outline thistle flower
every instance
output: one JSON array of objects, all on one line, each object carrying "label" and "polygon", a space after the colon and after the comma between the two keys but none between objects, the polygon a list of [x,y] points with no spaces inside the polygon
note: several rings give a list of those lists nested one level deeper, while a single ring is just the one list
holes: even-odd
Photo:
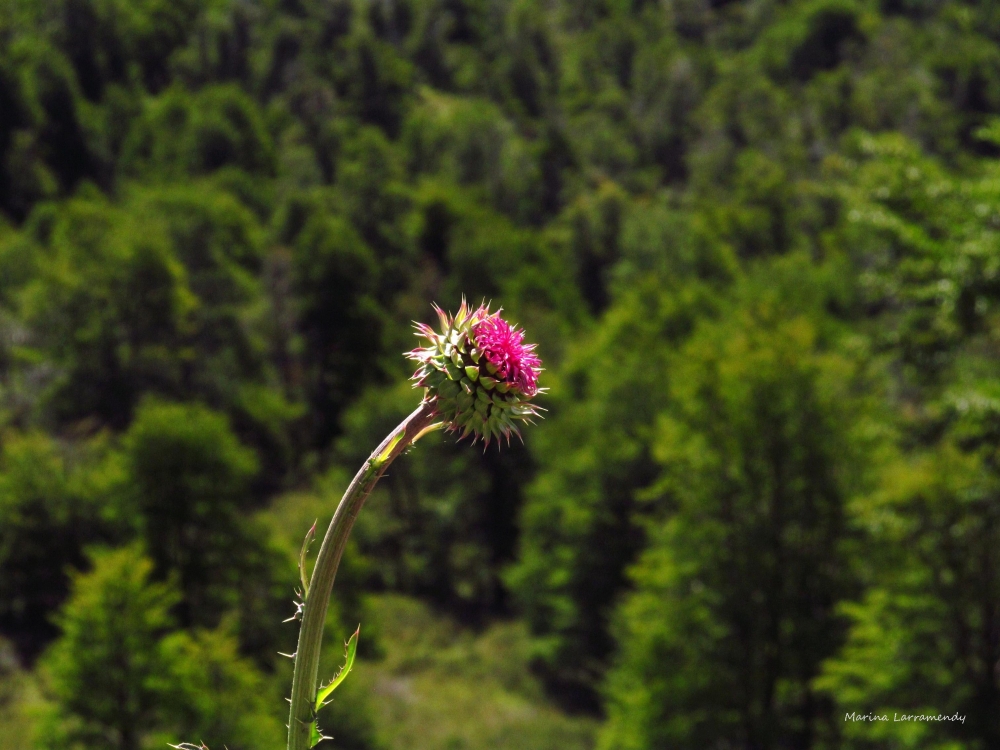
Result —
[{"label": "thistle flower", "polygon": [[541,410],[529,400],[543,390],[537,384],[542,362],[534,352],[535,344],[523,344],[524,333],[502,318],[499,310],[491,313],[487,304],[473,310],[464,300],[454,317],[434,306],[441,324],[440,333],[423,323],[416,323],[417,335],[428,341],[428,346],[414,350],[405,355],[419,364],[413,378],[416,387],[425,388],[425,402],[431,403],[449,431],[462,431],[461,439],[471,435],[473,442],[481,436],[487,446],[492,438],[506,437],[509,443],[511,432],[521,437],[516,421],[529,423]]},{"label": "thistle flower", "polygon": [[370,493],[391,462],[427,432],[441,426],[488,442],[520,433],[515,422],[530,422],[541,410],[529,400],[545,390],[537,387],[541,364],[532,345],[523,344],[524,333],[484,305],[473,311],[464,300],[454,317],[434,306],[441,323],[440,333],[423,324],[416,324],[417,334],[427,339],[428,346],[411,351],[407,356],[419,364],[413,380],[426,391],[420,405],[393,430],[365,462],[348,487],[329,526],[308,580],[305,572],[307,551],[315,530],[308,531],[299,560],[302,583],[302,606],[291,619],[302,620],[295,654],[289,712],[287,750],[310,750],[324,738],[315,717],[330,692],[348,672],[354,656],[349,641],[345,671],[321,689],[317,682],[320,650],[331,590],[352,526]]}]

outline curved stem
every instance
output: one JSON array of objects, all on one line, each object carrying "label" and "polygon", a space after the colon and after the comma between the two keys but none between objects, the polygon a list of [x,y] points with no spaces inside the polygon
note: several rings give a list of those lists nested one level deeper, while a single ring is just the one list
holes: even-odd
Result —
[{"label": "curved stem", "polygon": [[287,750],[310,750],[310,726],[314,716],[313,704],[317,691],[319,657],[322,637],[331,591],[342,554],[355,520],[370,493],[390,463],[421,435],[434,418],[433,406],[424,402],[388,435],[357,473],[340,502],[322,543],[311,578],[302,613],[302,620],[294,664]]}]

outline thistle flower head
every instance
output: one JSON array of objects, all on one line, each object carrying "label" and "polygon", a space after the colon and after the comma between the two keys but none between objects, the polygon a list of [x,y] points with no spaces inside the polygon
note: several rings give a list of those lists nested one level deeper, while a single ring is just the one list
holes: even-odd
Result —
[{"label": "thistle flower head", "polygon": [[502,318],[499,310],[491,312],[485,303],[474,310],[464,300],[455,315],[447,314],[435,305],[440,323],[440,332],[423,323],[416,323],[417,335],[427,340],[427,346],[410,351],[406,356],[419,364],[414,376],[415,386],[425,388],[425,400],[433,403],[449,431],[461,431],[463,437],[482,438],[485,444],[502,436],[509,440],[511,433],[521,436],[516,422],[531,422],[541,410],[529,400],[542,391],[537,384],[542,365],[531,344],[523,344],[524,333]]}]

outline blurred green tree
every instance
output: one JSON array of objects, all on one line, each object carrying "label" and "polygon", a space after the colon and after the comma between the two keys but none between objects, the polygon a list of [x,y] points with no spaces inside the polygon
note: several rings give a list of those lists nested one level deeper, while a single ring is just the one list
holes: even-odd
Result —
[{"label": "blurred green tree", "polygon": [[184,627],[216,628],[227,613],[234,612],[241,648],[265,666],[272,667],[277,651],[286,649],[290,634],[280,625],[291,609],[290,600],[296,580],[294,567],[272,540],[270,532],[249,514],[256,503],[249,487],[259,465],[254,452],[241,444],[231,430],[225,416],[200,405],[167,403],[150,400],[143,404],[122,440],[122,461],[127,481],[126,491],[135,526],[161,578],[174,576],[183,597],[174,611]]},{"label": "blurred green tree", "polygon": [[194,95],[180,88],[172,88],[148,103],[142,116],[137,119],[123,145],[121,168],[126,175],[158,175],[163,178],[177,180],[186,176],[212,172],[226,166],[234,166],[249,173],[265,176],[274,172],[274,147],[257,105],[238,87],[230,84],[203,88]]},{"label": "blurred green tree", "polygon": [[849,534],[847,502],[862,475],[863,460],[852,421],[858,417],[851,393],[855,365],[832,352],[824,326],[784,305],[770,286],[759,281],[743,297],[750,300],[728,312],[720,322],[704,325],[678,355],[671,373],[671,404],[658,419],[653,451],[663,473],[642,496],[664,508],[651,526],[651,542],[631,574],[637,590],[625,600],[618,623],[619,655],[608,681],[609,717],[601,747],[628,750],[665,747],[702,748],[719,742],[738,747],[811,747],[830,713],[811,685],[823,660],[836,652],[844,633],[835,606],[856,590],[845,544]]},{"label": "blurred green tree", "polygon": [[550,686],[561,692],[571,705],[594,707],[596,690],[613,645],[608,626],[616,597],[625,585],[625,570],[640,549],[644,535],[638,517],[637,493],[655,479],[657,471],[648,447],[656,413],[664,407],[663,379],[670,350],[688,335],[698,314],[711,304],[697,286],[662,288],[652,279],[645,288],[626,295],[612,309],[586,345],[572,355],[553,388],[552,417],[540,426],[534,439],[540,461],[539,474],[528,490],[522,515],[519,557],[507,578],[537,637],[540,660]]},{"label": "blurred green tree", "polygon": [[129,524],[116,513],[122,489],[122,474],[113,457],[100,458],[100,446],[61,446],[40,433],[22,434],[4,433],[0,461],[0,631],[13,640],[23,657],[31,661],[58,632],[50,620],[51,614],[60,607],[68,592],[68,570],[85,568],[84,547],[99,541],[109,542],[126,535]]},{"label": "blurred green tree", "polygon": [[380,375],[380,362],[369,354],[373,346],[377,347],[386,316],[379,302],[379,264],[374,253],[348,221],[316,211],[310,215],[296,237],[291,265],[291,283],[298,302],[297,321],[304,348],[303,357],[306,396],[311,406],[309,418],[313,424],[311,437],[323,446],[336,434],[340,413],[349,401],[357,395],[365,382],[375,379]]},{"label": "blurred green tree", "polygon": [[249,484],[259,465],[252,451],[241,445],[232,433],[225,417],[201,406],[147,401],[139,408],[134,421],[123,437],[123,459],[133,497],[136,524],[160,576],[175,575],[183,598],[177,609],[182,623],[215,626],[222,613],[237,604],[245,566],[255,552],[250,520],[244,517],[250,503]]},{"label": "blurred green tree", "polygon": [[170,632],[176,626],[171,611],[181,598],[173,582],[152,583],[153,563],[135,546],[96,554],[92,572],[74,576],[72,596],[58,619],[63,634],[43,659],[43,674],[52,699],[37,741],[40,748],[105,748],[116,750],[134,750],[193,737],[237,750],[261,750],[279,745],[283,732],[275,702],[256,668],[238,654],[235,640],[223,631]]},{"label": "blurred green tree", "polygon": [[16,257],[32,256],[34,271],[20,272],[20,284],[8,292],[28,328],[21,352],[35,353],[58,366],[39,370],[37,356],[14,357],[14,368],[34,372],[45,388],[36,399],[36,410],[61,422],[90,419],[119,428],[126,426],[141,395],[150,391],[175,398],[197,394],[234,415],[258,445],[279,445],[294,409],[279,392],[266,402],[252,396],[256,387],[273,384],[279,376],[269,362],[265,335],[267,307],[258,277],[263,265],[262,232],[253,214],[229,193],[206,185],[135,191],[124,206],[116,206],[88,190],[56,209],[37,212],[35,238]]},{"label": "blurred green tree", "polygon": [[170,687],[164,701],[172,715],[169,732],[173,742],[196,739],[210,747],[227,747],[231,750],[264,750],[281,746],[285,734],[282,717],[285,712],[281,700],[255,665],[240,654],[237,639],[227,632],[225,623],[218,629],[171,633],[160,644],[167,665],[167,673],[160,678]]},{"label": "blurred green tree", "polygon": [[842,651],[828,660],[815,685],[833,698],[840,713],[858,712],[891,715],[961,715],[965,721],[919,722],[842,722],[831,746],[865,748],[878,746],[990,748],[1000,741],[1000,684],[996,670],[1000,655],[995,633],[1000,609],[1000,592],[996,577],[996,552],[1000,538],[1000,512],[996,507],[999,471],[996,461],[998,411],[995,386],[984,392],[970,391],[955,397],[956,430],[936,449],[897,459],[886,467],[881,488],[861,508],[860,520],[872,539],[870,558],[863,569],[869,589],[861,602],[844,603],[842,609],[850,624],[850,635]]},{"label": "blurred green tree", "polygon": [[179,602],[179,594],[171,584],[149,582],[153,564],[142,556],[140,549],[132,547],[97,555],[93,572],[74,577],[72,596],[58,620],[63,634],[43,660],[54,704],[40,737],[40,747],[80,748],[89,747],[122,750],[141,750],[145,736],[163,726],[169,690],[169,661],[160,641],[174,623],[169,610]]}]

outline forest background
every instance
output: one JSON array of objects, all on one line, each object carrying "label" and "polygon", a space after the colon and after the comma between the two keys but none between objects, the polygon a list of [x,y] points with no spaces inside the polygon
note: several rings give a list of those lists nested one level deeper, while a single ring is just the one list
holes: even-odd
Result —
[{"label": "forest background", "polygon": [[[417,400],[402,353],[413,346],[411,321],[431,319],[430,303],[491,300],[527,330],[545,364],[544,422],[501,451],[429,437],[395,465],[362,514],[335,590],[323,673],[336,669],[342,640],[361,622],[360,664],[322,718],[337,747],[349,750],[824,748],[1000,748],[1000,3],[978,0],[0,0],[0,748],[139,749],[185,740],[235,750],[282,747],[295,624],[291,622],[297,548],[314,518],[324,526],[355,467]],[[961,714],[965,721],[844,721],[850,714]]]}]

